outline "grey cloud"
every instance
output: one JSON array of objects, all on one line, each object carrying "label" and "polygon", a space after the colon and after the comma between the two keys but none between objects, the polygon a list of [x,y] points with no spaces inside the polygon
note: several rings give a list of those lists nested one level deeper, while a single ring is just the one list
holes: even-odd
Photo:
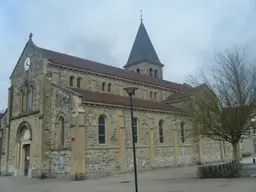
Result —
[{"label": "grey cloud", "polygon": [[95,61],[112,65],[118,65],[117,59],[113,55],[113,51],[115,47],[115,46],[114,42],[109,39],[100,39],[81,37],[74,37],[67,40],[64,45],[64,52],[77,56],[91,60]]},{"label": "grey cloud", "polygon": [[15,0],[9,0],[0,6],[0,40],[1,44],[0,49],[0,64],[2,68],[0,72],[0,87],[6,94],[0,95],[0,108],[6,106],[7,100],[7,92],[9,81],[9,76],[12,71],[25,44],[30,32],[34,33],[34,41],[38,46],[66,53],[120,67],[126,62],[140,22],[139,10],[143,8],[144,22],[153,43],[160,59],[165,65],[164,75],[166,79],[173,81],[184,82],[189,74],[195,74],[203,68],[207,67],[209,62],[209,58],[213,51],[217,49],[225,49],[237,44],[248,44],[251,50],[255,50],[256,40],[256,22],[254,18],[256,17],[255,0],[195,0],[197,1],[183,0],[170,1],[168,0],[156,1],[140,0],[114,0],[110,1],[106,0],[99,1],[83,0],[75,0],[63,3],[62,0],[27,1],[18,2]]}]

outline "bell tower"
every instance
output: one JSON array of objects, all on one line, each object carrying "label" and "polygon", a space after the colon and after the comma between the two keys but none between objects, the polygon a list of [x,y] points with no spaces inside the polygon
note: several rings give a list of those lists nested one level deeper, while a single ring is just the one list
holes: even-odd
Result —
[{"label": "bell tower", "polygon": [[134,72],[150,76],[161,79],[163,79],[163,66],[164,66],[160,61],[155,50],[153,45],[150,39],[146,29],[143,22],[142,18],[141,17],[141,22],[134,42],[127,62],[124,68],[130,71],[134,71]]}]

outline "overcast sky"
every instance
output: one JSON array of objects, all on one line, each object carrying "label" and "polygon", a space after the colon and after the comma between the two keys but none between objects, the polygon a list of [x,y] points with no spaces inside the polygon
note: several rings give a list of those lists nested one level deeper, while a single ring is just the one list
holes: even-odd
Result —
[{"label": "overcast sky", "polygon": [[0,75],[0,108],[5,108],[7,104],[7,90],[9,86],[9,77],[24,47],[30,32],[34,33],[33,42],[40,47],[70,54],[115,66],[122,67],[126,62],[140,23],[140,10],[143,9],[143,21],[161,62],[165,64],[164,77],[169,81],[184,82],[189,74],[196,74],[201,68],[206,66],[211,55],[214,50],[223,49],[239,44],[256,47],[256,0],[250,0],[138,0],[56,0],[0,0],[0,62],[1,66]]}]

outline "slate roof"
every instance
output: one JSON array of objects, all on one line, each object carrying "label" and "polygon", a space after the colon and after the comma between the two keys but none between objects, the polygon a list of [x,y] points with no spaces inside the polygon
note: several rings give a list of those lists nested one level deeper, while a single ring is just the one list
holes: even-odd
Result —
[{"label": "slate roof", "polygon": [[166,98],[163,102],[165,103],[169,103],[176,100],[188,98],[192,95],[190,93],[189,91],[187,92],[176,92]]},{"label": "slate roof", "polygon": [[86,70],[94,72],[113,76],[126,79],[128,80],[132,80],[153,85],[171,89],[178,90],[182,90],[187,88],[187,86],[182,84],[172,82],[168,81],[137,73],[123,69],[104,64],[76,57],[61,53],[41,48],[38,47],[41,51],[44,56],[52,62],[58,64]]},{"label": "slate roof", "polygon": [[[196,91],[197,91],[205,87],[205,86],[208,87],[204,84],[201,84],[195,87],[189,86],[191,85],[184,84],[182,85],[186,85],[188,86],[181,91],[178,91],[167,97],[163,102],[166,103],[170,103],[176,100],[184,99],[189,98],[189,97],[194,95]],[[201,95],[203,94],[202,92]]]},{"label": "slate roof", "polygon": [[149,61],[149,62],[162,65],[158,57],[153,45],[151,41],[144,25],[143,22],[141,22],[133,45],[131,50],[130,55],[126,64],[124,67],[126,67],[134,63],[145,60],[145,61]]},{"label": "slate roof", "polygon": [[[71,90],[83,96],[83,100],[86,101],[95,102],[100,103],[113,104],[124,106],[130,106],[130,98],[128,97],[115,95],[107,93],[91,92],[91,91],[75,88],[71,88]],[[153,109],[158,110],[162,110],[176,112],[184,113],[185,111],[180,108],[168,105],[163,103],[150,100],[146,100],[135,98],[133,98],[133,106],[138,108]]]},{"label": "slate roof", "polygon": [[0,118],[1,120],[4,115],[4,113],[0,113]]}]

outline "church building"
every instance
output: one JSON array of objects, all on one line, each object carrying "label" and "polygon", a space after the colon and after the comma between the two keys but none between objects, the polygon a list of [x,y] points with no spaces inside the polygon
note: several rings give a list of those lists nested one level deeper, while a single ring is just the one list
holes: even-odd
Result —
[{"label": "church building", "polygon": [[163,73],[164,65],[160,60],[149,37],[142,20],[140,25],[127,62],[122,69],[46,49],[34,44],[31,34],[10,77],[10,86],[8,90],[8,107],[1,119],[0,136],[0,169],[2,174],[17,176],[23,175],[39,178],[69,178],[73,180],[94,178],[104,176],[128,173],[133,171],[133,164],[131,120],[130,103],[129,96],[123,88],[136,87],[137,89],[133,96],[134,114],[133,118],[135,138],[138,171],[161,167],[168,167],[183,166],[216,161],[232,158],[231,148],[227,143],[208,139],[195,140],[187,136],[190,128],[189,117],[186,112],[194,108],[200,91],[200,87],[193,87],[187,84],[181,84],[164,80]]}]

